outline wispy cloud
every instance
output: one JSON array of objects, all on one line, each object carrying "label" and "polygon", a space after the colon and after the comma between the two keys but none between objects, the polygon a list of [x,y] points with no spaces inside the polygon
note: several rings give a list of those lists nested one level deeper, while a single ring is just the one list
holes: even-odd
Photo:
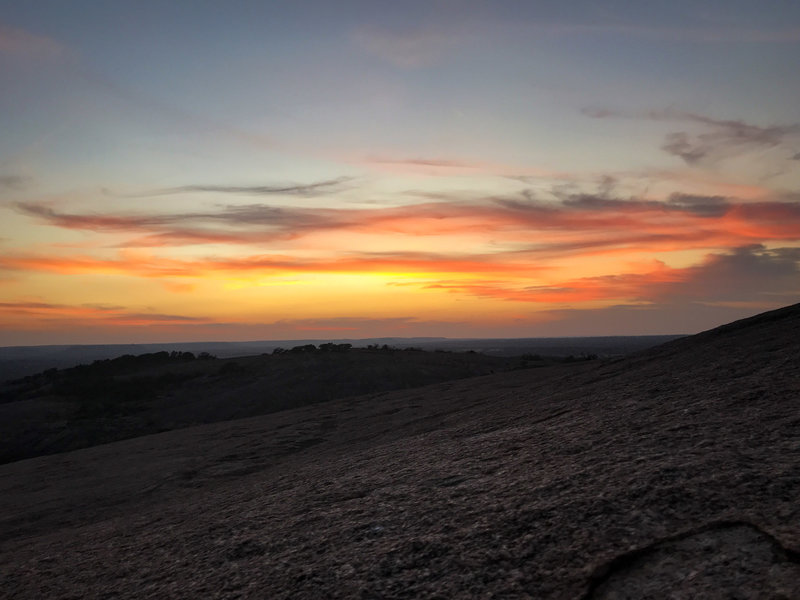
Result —
[{"label": "wispy cloud", "polygon": [[52,38],[0,23],[0,53],[27,59],[54,61],[68,60],[74,58],[73,54],[66,46]]},{"label": "wispy cloud", "polygon": [[76,305],[26,301],[19,302],[0,302],[0,322],[6,317],[14,315],[19,317],[43,319],[91,319],[94,323],[133,325],[146,325],[151,323],[162,324],[175,323],[179,324],[190,323],[204,323],[209,319],[180,315],[145,312],[132,312],[123,307],[92,304],[80,304]]},{"label": "wispy cloud", "polygon": [[376,157],[370,159],[372,162],[394,164],[443,168],[448,169],[454,168],[458,169],[467,168],[479,168],[486,163],[473,162],[460,160],[435,159],[431,158],[417,158],[395,159]]},{"label": "wispy cloud", "polygon": [[680,131],[667,134],[661,148],[668,153],[679,158],[689,165],[713,164],[725,159],[756,151],[779,147],[800,135],[800,124],[760,126],[740,120],[718,119],[694,113],[667,109],[637,113],[606,108],[588,107],[582,110],[583,114],[595,119],[614,118],[690,123],[703,127],[706,131],[695,133]]},{"label": "wispy cloud", "polygon": [[318,209],[277,207],[259,204],[225,206],[215,212],[195,212],[172,214],[83,214],[60,212],[48,206],[32,203],[16,203],[16,207],[20,212],[61,228],[108,233],[113,232],[136,234],[143,236],[133,240],[131,246],[151,245],[155,246],[212,243],[253,243],[295,237],[311,230],[347,227],[346,217],[349,212],[332,209]]},{"label": "wispy cloud", "polygon": [[797,240],[800,229],[800,202],[771,200],[746,202],[720,196],[675,194],[664,200],[647,200],[598,194],[556,192],[556,199],[539,199],[531,194],[462,200],[456,195],[450,200],[389,207],[314,209],[302,207],[281,207],[262,204],[224,206],[205,212],[154,214],[94,214],[62,212],[44,204],[20,203],[15,205],[18,211],[48,224],[67,229],[123,234],[130,237],[117,245],[134,247],[205,244],[261,244],[281,240],[296,240],[322,232],[389,234],[393,236],[443,238],[460,235],[491,236],[513,243],[537,244],[543,251],[550,247],[564,251],[565,246],[583,244],[585,248],[647,246],[647,239],[654,244],[683,244],[685,248],[733,247],[766,241]]},{"label": "wispy cloud", "polygon": [[789,137],[800,133],[800,125],[759,127],[740,121],[728,121],[704,119],[694,116],[693,121],[706,125],[711,130],[705,133],[693,134],[685,132],[676,132],[668,134],[662,145],[663,150],[682,159],[685,163],[691,165],[713,163],[724,159],[759,150],[774,148],[784,144]]},{"label": "wispy cloud", "polygon": [[[726,214],[737,203],[721,196],[705,196],[676,193],[671,195],[666,201],[650,200],[624,199],[603,194],[585,194],[580,193],[562,195],[562,206],[587,211],[649,212],[656,211],[665,213],[672,212],[688,213],[703,217],[720,217]],[[520,207],[520,203],[515,203],[505,200],[506,205]]]},{"label": "wispy cloud", "polygon": [[28,186],[32,179],[29,177],[18,175],[0,175],[0,189],[21,190]]},{"label": "wispy cloud", "polygon": [[440,174],[450,175],[464,173],[486,172],[491,166],[484,162],[455,159],[444,159],[419,157],[413,158],[394,158],[383,156],[371,156],[364,159],[363,163],[369,166],[393,172],[409,173]]},{"label": "wispy cloud", "polygon": [[336,178],[307,184],[267,185],[253,186],[242,186],[197,184],[161,189],[132,195],[132,197],[141,197],[167,195],[191,192],[204,192],[224,194],[267,196],[276,195],[303,196],[313,196],[336,193],[346,188],[353,179],[352,177],[340,177]]},{"label": "wispy cloud", "polygon": [[443,158],[419,156],[415,157],[397,157],[378,155],[372,155],[354,162],[376,170],[402,174],[419,174],[431,176],[476,175],[496,175],[530,182],[543,179],[554,180],[573,180],[574,175],[566,172],[538,167],[534,167],[458,158]]}]

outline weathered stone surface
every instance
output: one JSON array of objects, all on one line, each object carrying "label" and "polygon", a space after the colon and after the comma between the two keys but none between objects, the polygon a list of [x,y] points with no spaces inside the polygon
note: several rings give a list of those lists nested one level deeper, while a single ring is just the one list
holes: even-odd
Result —
[{"label": "weathered stone surface", "polygon": [[788,600],[800,597],[800,555],[785,548],[771,536],[749,523],[733,521],[707,524],[699,529],[656,541],[646,547],[621,555],[597,571],[587,600],[632,600],[661,597],[679,599],[775,598]]},{"label": "weathered stone surface", "polygon": [[0,596],[10,598],[570,598],[797,598],[800,530],[800,304],[617,361],[587,363],[494,375],[407,391],[342,400],[261,417],[171,432],[0,466]]}]

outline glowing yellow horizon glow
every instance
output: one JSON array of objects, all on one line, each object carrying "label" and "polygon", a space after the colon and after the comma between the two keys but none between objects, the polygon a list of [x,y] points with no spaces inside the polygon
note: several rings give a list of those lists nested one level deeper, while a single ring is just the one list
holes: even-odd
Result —
[{"label": "glowing yellow horizon glow", "polygon": [[[158,337],[191,330],[199,337],[243,328],[265,326],[266,335],[291,336],[291,332],[347,332],[364,336],[371,321],[383,332],[419,334],[430,322],[451,334],[467,323],[516,333],[521,322],[533,326],[546,322],[549,314],[567,309],[600,310],[614,305],[645,306],[682,289],[700,286],[697,276],[742,246],[758,241],[766,253],[796,246],[798,216],[791,204],[773,201],[735,203],[721,211],[714,200],[700,210],[663,200],[600,200],[581,205],[538,204],[525,201],[445,203],[316,212],[281,209],[298,231],[275,232],[232,216],[230,229],[173,229],[171,222],[196,218],[171,215],[168,211],[155,216],[86,214],[30,205],[28,220],[17,218],[17,226],[37,232],[55,230],[86,239],[83,243],[36,243],[0,255],[8,297],[0,321],[3,330],[67,332],[77,327],[124,331],[131,327],[144,327]],[[717,299],[714,306],[753,307],[754,301]],[[170,245],[140,244],[142,236],[169,236]],[[274,237],[278,252],[254,242],[261,236]],[[214,219],[230,219],[218,209],[207,213]],[[258,218],[265,209],[243,205]]]}]

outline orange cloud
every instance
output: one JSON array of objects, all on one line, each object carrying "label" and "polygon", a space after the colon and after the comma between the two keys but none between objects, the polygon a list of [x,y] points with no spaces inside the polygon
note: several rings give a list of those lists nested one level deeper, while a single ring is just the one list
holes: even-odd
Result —
[{"label": "orange cloud", "polygon": [[0,302],[0,320],[5,316],[12,316],[16,319],[24,319],[28,322],[37,322],[46,324],[55,321],[68,321],[72,323],[88,321],[96,324],[115,325],[150,325],[154,324],[163,325],[171,324],[204,323],[208,320],[189,316],[152,313],[129,312],[125,307],[87,304],[77,305],[70,305],[39,302]]},{"label": "orange cloud", "polygon": [[107,259],[84,256],[63,257],[30,255],[14,255],[0,256],[0,269],[23,271],[39,271],[63,274],[103,274],[126,275],[151,278],[197,278],[216,273],[237,275],[257,272],[270,275],[282,275],[300,273],[422,273],[444,274],[449,273],[497,273],[527,275],[545,270],[543,266],[536,266],[523,262],[510,262],[500,261],[494,256],[467,256],[412,253],[357,255],[335,259],[303,260],[282,255],[259,255],[239,257],[180,260],[128,252],[112,259]]},{"label": "orange cloud", "polygon": [[[178,257],[128,250],[110,258],[83,254],[57,256],[17,252],[0,255],[0,269],[68,274],[111,274],[161,280],[170,291],[189,291],[197,278],[291,277],[298,273],[387,274],[423,277],[428,283],[467,294],[524,301],[557,302],[637,298],[654,283],[655,272],[648,272],[636,279],[619,273],[600,280],[579,279],[533,288],[558,274],[558,264],[566,258],[623,255],[644,257],[651,261],[661,253],[692,250],[728,250],[757,244],[800,243],[800,201],[743,202],[723,197],[676,194],[665,200],[622,199],[598,194],[561,194],[557,201],[547,202],[530,197],[501,197],[469,202],[456,200],[377,208],[313,209],[256,204],[223,207],[205,212],[145,215],[64,213],[40,204],[18,203],[21,212],[60,228],[138,235],[129,246],[189,243],[268,244],[281,238],[283,251],[222,257]],[[369,250],[378,238],[386,251]],[[292,243],[305,239],[301,252],[292,249]],[[503,277],[508,283],[479,283]],[[396,250],[392,248],[422,247],[421,251]],[[616,270],[626,274],[630,269],[617,266]]]},{"label": "orange cloud", "polygon": [[663,302],[670,299],[701,300],[706,302],[739,303],[769,299],[773,302],[782,295],[788,303],[800,293],[800,248],[786,248],[771,250],[755,245],[720,254],[710,254],[699,264],[683,268],[672,268],[658,262],[649,271],[580,278],[537,286],[517,287],[506,281],[481,281],[475,282],[441,281],[424,286],[430,288],[448,289],[456,292],[505,300],[549,304],[579,304],[598,300],[620,302]]},{"label": "orange cloud", "polygon": [[[62,276],[110,275],[156,281],[170,292],[184,293],[196,287],[214,295],[215,300],[192,299],[194,309],[219,316],[217,299],[228,298],[248,310],[245,319],[281,315],[279,306],[297,306],[297,316],[347,317],[381,304],[370,316],[392,316],[412,302],[420,315],[464,315],[487,307],[497,313],[526,310],[535,315],[559,306],[580,307],[706,302],[729,305],[774,303],[799,293],[800,233],[800,201],[790,196],[748,202],[722,196],[675,194],[663,200],[615,197],[610,192],[595,194],[561,192],[549,201],[531,195],[467,198],[456,195],[414,205],[313,209],[303,206],[273,206],[266,204],[217,206],[207,210],[149,214],[113,212],[98,214],[62,211],[49,204],[19,203],[16,209],[31,218],[62,229],[97,232],[124,239],[115,251],[55,248],[52,253],[17,250],[0,253],[0,269],[14,274],[20,281],[7,285],[24,286],[27,273],[50,273]],[[147,312],[96,310],[82,306],[64,309],[58,318],[120,326],[139,322],[163,331],[203,321],[182,321],[168,309],[163,321]],[[55,309],[8,306],[5,313],[45,324],[59,312]],[[307,288],[271,290],[268,310],[262,300],[262,285],[285,280],[301,280]],[[334,297],[321,312],[304,289]],[[314,329],[331,326],[348,332],[349,323],[313,324]],[[214,253],[197,254],[203,244],[215,244]],[[174,252],[172,245],[196,246]],[[120,298],[94,295],[85,298]]]},{"label": "orange cloud", "polygon": [[596,240],[599,247],[607,247],[610,238],[619,245],[658,244],[670,239],[695,248],[734,247],[747,244],[800,238],[800,201],[743,202],[722,197],[674,194],[667,200],[622,199],[593,194],[570,194],[550,202],[528,197],[503,197],[474,201],[454,200],[377,208],[318,209],[273,206],[260,204],[227,206],[210,212],[142,215],[128,214],[76,214],[60,212],[41,204],[21,203],[16,206],[23,213],[57,227],[106,233],[119,233],[135,237],[119,245],[132,247],[210,244],[265,244],[280,240],[292,241],[327,232],[385,234],[432,238],[470,234],[497,237],[506,242],[536,242],[538,246],[583,240]]}]

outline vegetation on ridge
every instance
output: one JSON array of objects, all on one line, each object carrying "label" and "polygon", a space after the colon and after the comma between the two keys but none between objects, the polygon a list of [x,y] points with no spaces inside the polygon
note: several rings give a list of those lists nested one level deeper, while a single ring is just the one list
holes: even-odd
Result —
[{"label": "vegetation on ridge", "polygon": [[349,396],[409,388],[461,378],[511,370],[579,360],[573,357],[549,358],[531,354],[516,358],[487,356],[476,352],[431,352],[374,344],[364,348],[354,348],[349,344],[322,343],[318,346],[305,344],[256,356],[219,359],[210,354],[175,351],[122,356],[64,369],[52,369],[7,382],[0,389],[0,463],[65,451],[192,425],[253,416]]}]

